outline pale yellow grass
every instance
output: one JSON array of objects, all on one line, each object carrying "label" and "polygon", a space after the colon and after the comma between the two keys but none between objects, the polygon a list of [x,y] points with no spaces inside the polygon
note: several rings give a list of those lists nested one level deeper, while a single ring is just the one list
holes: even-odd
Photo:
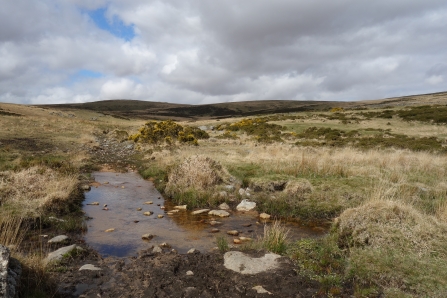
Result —
[{"label": "pale yellow grass", "polygon": [[0,185],[0,193],[2,193],[2,204],[7,206],[6,210],[12,210],[15,216],[39,216],[41,213],[54,205],[64,204],[68,199],[77,186],[77,177],[73,175],[63,175],[53,170],[43,167],[38,166],[16,172],[3,172],[1,176]]}]

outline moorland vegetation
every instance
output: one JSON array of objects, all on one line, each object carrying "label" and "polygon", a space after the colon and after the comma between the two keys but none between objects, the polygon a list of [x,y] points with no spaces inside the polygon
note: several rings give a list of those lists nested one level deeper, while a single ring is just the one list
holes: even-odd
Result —
[{"label": "moorland vegetation", "polygon": [[[135,145],[133,164],[144,178],[151,178],[159,190],[178,204],[187,204],[188,208],[214,207],[226,201],[232,207],[244,197],[256,202],[258,211],[267,213],[277,220],[294,220],[310,225],[317,223],[330,225],[330,230],[324,238],[304,239],[294,243],[287,242],[287,232],[278,225],[267,228],[261,242],[246,245],[266,249],[287,255],[294,260],[301,274],[319,281],[321,285],[320,295],[340,296],[344,288],[351,288],[355,297],[445,297],[447,285],[447,271],[444,265],[447,260],[447,161],[446,157],[447,121],[447,106],[431,105],[379,109],[330,107],[325,111],[311,111],[222,119],[208,119],[192,122],[126,120],[86,110],[73,110],[74,117],[49,109],[3,104],[0,117],[0,242],[14,248],[14,255],[24,263],[26,289],[36,292],[46,292],[44,284],[55,268],[46,268],[41,261],[48,248],[39,248],[30,253],[30,239],[39,235],[43,229],[52,227],[61,231],[79,231],[86,228],[80,208],[80,185],[89,179],[89,173],[99,166],[91,156],[99,146],[98,137],[117,137],[109,132],[120,131]],[[222,251],[229,250],[224,238],[215,240]],[[66,219],[66,224],[50,221],[50,216]],[[250,197],[239,189],[249,189]],[[17,187],[23,182],[26,187]]]}]

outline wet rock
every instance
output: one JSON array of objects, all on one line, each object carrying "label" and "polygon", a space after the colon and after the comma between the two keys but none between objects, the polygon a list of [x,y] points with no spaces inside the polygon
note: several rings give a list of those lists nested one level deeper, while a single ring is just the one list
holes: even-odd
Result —
[{"label": "wet rock", "polygon": [[149,216],[153,214],[153,212],[149,211],[143,213],[145,216]]},{"label": "wet rock", "polygon": [[68,240],[69,237],[65,235],[60,235],[55,237],[54,237],[47,242],[50,243],[60,243],[65,241]]},{"label": "wet rock", "polygon": [[213,226],[222,224],[222,222],[214,221],[215,220],[211,221],[210,220],[210,225]]},{"label": "wet rock", "polygon": [[227,233],[228,235],[237,236],[239,235],[239,232],[236,230],[229,230],[231,231],[227,231]]},{"label": "wet rock", "polygon": [[156,235],[148,234],[144,234],[143,236],[142,234],[142,239],[145,240],[150,240]]},{"label": "wet rock", "polygon": [[168,243],[164,242],[160,244],[160,247],[169,248],[171,247]]},{"label": "wet rock", "polygon": [[115,231],[115,228],[111,228],[104,231],[107,233]]},{"label": "wet rock", "polygon": [[237,205],[236,209],[239,211],[248,211],[252,210],[256,207],[256,203],[254,202],[249,201],[245,199],[244,200],[243,199],[239,205]]},{"label": "wet rock", "polygon": [[187,205],[181,205],[177,206],[174,206],[174,209],[185,210],[187,209]]},{"label": "wet rock", "polygon": [[236,244],[241,244],[241,240],[237,239],[233,239],[233,243]]},{"label": "wet rock", "polygon": [[161,218],[165,217],[163,216],[165,215],[160,214],[156,217]]},{"label": "wet rock", "polygon": [[255,258],[248,256],[241,252],[235,251],[231,251],[224,254],[224,265],[226,268],[242,274],[255,274],[275,269],[279,266],[277,259],[281,257],[280,255],[269,253],[259,258]]},{"label": "wet rock", "polygon": [[269,214],[265,213],[261,213],[259,217],[260,217],[260,218],[265,220],[270,219],[271,216]]},{"label": "wet rock", "polygon": [[227,203],[223,203],[219,205],[219,209],[222,210],[229,210],[230,208],[228,204]]},{"label": "wet rock", "polygon": [[153,201],[148,201],[143,204],[153,204]]},{"label": "wet rock", "polygon": [[89,191],[91,189],[90,185],[86,184],[85,184],[81,186],[81,189],[85,191]]},{"label": "wet rock", "polygon": [[209,215],[213,215],[221,217],[228,217],[230,215],[227,211],[221,210],[213,210],[208,213]]},{"label": "wet rock", "polygon": [[92,203],[88,203],[85,205],[99,205],[99,202],[93,202]]},{"label": "wet rock", "polygon": [[155,246],[152,251],[154,253],[161,253],[162,252],[162,248],[159,246]]},{"label": "wet rock", "polygon": [[138,208],[135,210],[140,211],[142,210],[142,208]]},{"label": "wet rock", "polygon": [[180,211],[177,209],[173,209],[175,210],[170,210],[169,212],[173,213],[177,213]]},{"label": "wet rock", "polygon": [[161,210],[165,209],[165,206],[161,206],[160,209],[163,209]]},{"label": "wet rock", "polygon": [[189,271],[186,272],[186,275],[191,276],[195,274],[193,272],[189,270]]},{"label": "wet rock", "polygon": [[101,271],[102,269],[95,266],[91,264],[86,264],[82,266],[81,266],[79,270],[80,271],[84,270],[95,271]]},{"label": "wet rock", "polygon": [[259,285],[252,288],[252,289],[257,291],[257,293],[262,294],[269,294],[271,295],[272,293],[264,289],[262,286]]},{"label": "wet rock", "polygon": [[194,248],[192,248],[186,253],[189,254],[195,254],[200,252]]},{"label": "wet rock", "polygon": [[214,233],[216,233],[220,231],[219,229],[215,228],[214,228],[209,232]]},{"label": "wet rock", "polygon": [[198,210],[194,211],[190,214],[195,215],[196,215],[208,212],[211,210],[209,209],[200,209],[202,210]]}]

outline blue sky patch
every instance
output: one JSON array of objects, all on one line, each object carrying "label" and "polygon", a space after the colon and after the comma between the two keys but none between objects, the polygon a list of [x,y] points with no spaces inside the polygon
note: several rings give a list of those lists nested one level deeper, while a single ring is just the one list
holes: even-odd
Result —
[{"label": "blue sky patch", "polygon": [[130,26],[125,25],[123,21],[116,16],[114,16],[111,20],[106,17],[107,8],[102,8],[91,11],[86,12],[94,22],[95,22],[96,26],[100,28],[109,32],[115,36],[123,39],[129,41],[133,39],[135,35],[135,33],[132,25]]},{"label": "blue sky patch", "polygon": [[72,75],[66,80],[65,85],[70,86],[77,82],[87,79],[94,79],[104,77],[104,74],[90,70],[86,69],[81,69]]}]

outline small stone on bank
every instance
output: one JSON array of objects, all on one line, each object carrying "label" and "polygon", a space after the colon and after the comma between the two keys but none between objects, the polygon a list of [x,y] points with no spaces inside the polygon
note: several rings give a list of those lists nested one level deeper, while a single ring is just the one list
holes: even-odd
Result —
[{"label": "small stone on bank", "polygon": [[111,232],[115,231],[115,228],[111,228],[104,231],[106,232],[109,233],[107,232]]},{"label": "small stone on bank", "polygon": [[265,213],[261,213],[259,217],[260,217],[260,218],[265,220],[270,219],[271,216],[269,214]]},{"label": "small stone on bank", "polygon": [[180,205],[178,206],[174,206],[174,209],[186,210],[187,209],[187,205]]},{"label": "small stone on bank", "polygon": [[194,248],[192,248],[186,253],[188,254],[192,254],[200,252]]},{"label": "small stone on bank", "polygon": [[240,244],[241,242],[241,240],[239,239],[233,239],[233,243],[236,244]]},{"label": "small stone on bank", "polygon": [[147,212],[142,213],[146,216],[149,216],[153,214],[154,213],[149,211]]},{"label": "small stone on bank", "polygon": [[163,216],[165,215],[160,214],[156,217],[161,218],[165,217]]},{"label": "small stone on bank", "polygon": [[151,234],[144,234],[143,236],[142,234],[142,239],[145,240],[150,240],[155,236]]},{"label": "small stone on bank", "polygon": [[239,235],[239,232],[236,230],[229,230],[231,231],[227,231],[227,233],[228,235],[237,236]]},{"label": "small stone on bank", "polygon": [[243,199],[239,205],[237,205],[236,209],[239,211],[249,211],[255,208],[257,203],[249,201],[245,199],[244,200]]},{"label": "small stone on bank", "polygon": [[190,276],[195,274],[193,272],[189,270],[189,271],[186,272],[186,275]]},{"label": "small stone on bank", "polygon": [[142,210],[142,208],[138,208],[135,210],[140,211]]},{"label": "small stone on bank", "polygon": [[257,292],[257,293],[262,294],[266,293],[271,295],[272,293],[266,290],[261,286],[256,286],[251,289],[258,291]]},{"label": "small stone on bank", "polygon": [[61,235],[57,236],[49,240],[48,243],[60,243],[66,241],[69,237],[65,235]]},{"label": "small stone on bank", "polygon": [[152,252],[155,253],[161,253],[162,252],[162,248],[158,246],[156,246],[154,247]]},{"label": "small stone on bank", "polygon": [[86,270],[94,271],[98,271],[102,270],[102,269],[95,266],[91,264],[86,264],[82,266],[79,270],[79,271]]},{"label": "small stone on bank", "polygon": [[214,228],[209,232],[214,233],[216,233],[220,231],[219,229],[215,228]]},{"label": "small stone on bank", "polygon": [[229,205],[227,203],[223,203],[219,205],[219,209],[223,210],[227,210],[230,209]]}]

